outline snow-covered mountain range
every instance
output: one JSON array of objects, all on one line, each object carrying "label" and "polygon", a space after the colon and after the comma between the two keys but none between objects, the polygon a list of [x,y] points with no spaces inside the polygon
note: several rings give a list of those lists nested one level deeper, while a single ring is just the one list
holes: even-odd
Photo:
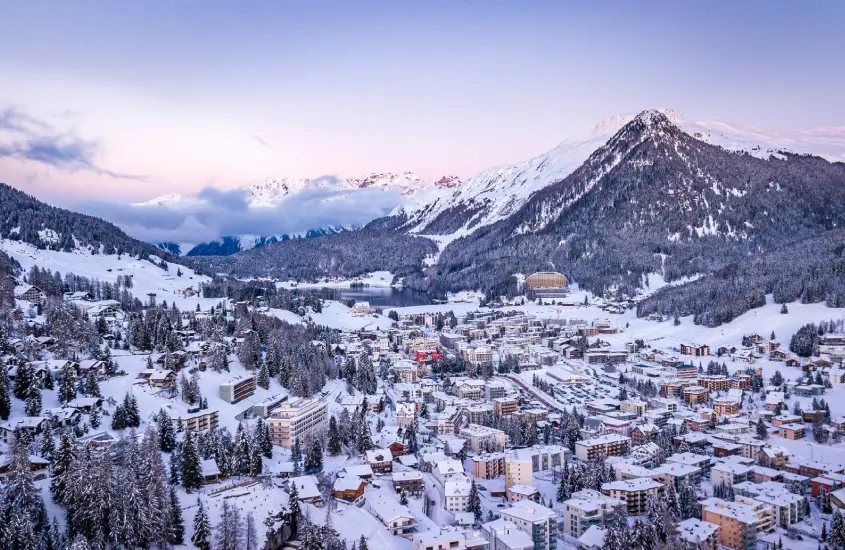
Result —
[{"label": "snow-covered mountain range", "polygon": [[[553,149],[539,156],[510,166],[494,167],[480,172],[455,189],[435,189],[411,196],[394,210],[393,215],[408,215],[407,227],[413,232],[423,234],[451,234],[457,238],[508,217],[524,205],[532,194],[563,179],[574,171],[621,129],[636,118],[636,114],[614,116],[604,120],[589,131],[569,137]],[[801,131],[772,131],[743,127],[719,121],[692,121],[670,109],[659,109],[647,112],[663,114],[674,125],[694,138],[730,151],[745,152],[759,158],[768,158],[782,150],[802,154],[814,154],[832,161],[845,161],[845,127],[832,127]],[[459,225],[455,221],[455,214],[463,221]]]}]

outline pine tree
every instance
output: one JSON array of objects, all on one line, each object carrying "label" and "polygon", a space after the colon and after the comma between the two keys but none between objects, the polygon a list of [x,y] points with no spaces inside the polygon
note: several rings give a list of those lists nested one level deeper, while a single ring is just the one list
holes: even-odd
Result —
[{"label": "pine tree", "polygon": [[480,497],[477,486],[473,478],[471,485],[469,496],[468,511],[473,514],[476,524],[480,522],[483,512]]},{"label": "pine tree", "polygon": [[250,446],[243,423],[239,423],[236,431],[233,461],[233,468],[235,473],[239,475],[249,475],[251,464],[251,451]]},{"label": "pine tree", "polygon": [[246,521],[246,527],[244,541],[243,550],[257,550],[258,546],[258,538],[253,514],[251,512],[247,514]]},{"label": "pine tree", "polygon": [[181,462],[181,475],[183,487],[187,489],[199,489],[202,485],[203,481],[200,460],[197,448],[191,431],[186,431],[184,440],[182,445]]},{"label": "pine tree", "polygon": [[769,438],[768,430],[761,417],[757,423],[756,428],[756,432],[759,439],[765,440]]},{"label": "pine tree", "polygon": [[14,383],[14,396],[19,399],[23,400],[27,399],[30,394],[30,390],[31,386],[36,384],[34,369],[30,363],[25,362],[17,366],[17,372]]},{"label": "pine tree", "polygon": [[0,420],[8,420],[11,412],[11,397],[9,387],[9,380],[5,364],[1,358],[0,361]]},{"label": "pine tree", "polygon": [[102,397],[99,386],[97,378],[94,372],[89,372],[86,378],[84,385],[84,392],[86,396],[93,397]]},{"label": "pine tree", "polygon": [[168,543],[175,545],[181,545],[184,541],[184,533],[185,531],[181,508],[174,486],[171,485],[169,493],[169,530]]},{"label": "pine tree", "polygon": [[89,424],[93,429],[97,429],[101,424],[101,415],[99,407],[93,407],[89,416]]},{"label": "pine tree", "polygon": [[58,398],[60,403],[64,404],[76,398],[77,394],[73,379],[74,375],[72,369],[67,365],[62,372],[62,377],[58,392]]},{"label": "pine tree", "polygon": [[28,416],[39,416],[42,409],[42,402],[41,391],[37,383],[33,382],[29,387],[29,393],[26,400],[25,409],[25,414]]},{"label": "pine tree", "polygon": [[194,532],[190,541],[200,550],[210,550],[211,546],[210,544],[211,530],[209,520],[204,505],[198,496],[198,508],[194,518]]},{"label": "pine tree", "polygon": [[828,535],[828,543],[833,548],[845,548],[845,516],[837,509],[833,514],[830,524],[830,529]]},{"label": "pine tree", "polygon": [[368,547],[367,542],[363,534],[361,536],[358,543],[358,550],[368,550]]},{"label": "pine tree", "polygon": [[166,411],[162,408],[156,416],[159,449],[164,452],[172,452],[176,447],[176,434],[172,419],[170,417]]},{"label": "pine tree", "polygon": [[788,309],[786,303],[783,303],[781,307],[780,312],[782,314],[788,314]]},{"label": "pine tree", "polygon": [[298,531],[298,527],[301,514],[301,509],[298,496],[298,491],[295,482],[289,480],[289,500],[290,516],[292,536],[296,536]]},{"label": "pine tree", "polygon": [[39,455],[44,458],[52,462],[55,449],[53,438],[52,427],[50,422],[46,422],[45,427],[41,435],[41,444],[39,448]]},{"label": "pine tree", "polygon": [[270,377],[268,365],[265,361],[262,361],[260,365],[256,380],[256,385],[264,389],[269,389],[270,385]]},{"label": "pine tree", "polygon": [[63,503],[66,492],[70,467],[75,457],[75,450],[73,442],[69,434],[65,433],[61,437],[55,460],[53,462],[53,469],[51,483],[51,494],[54,502],[61,504]]},{"label": "pine tree", "polygon": [[328,451],[331,456],[338,456],[342,450],[342,445],[341,436],[335,416],[332,416],[329,421],[328,440]]},{"label": "pine tree", "polygon": [[406,492],[407,491],[402,490],[400,495],[400,499],[399,503],[404,506],[408,506],[408,498]]}]

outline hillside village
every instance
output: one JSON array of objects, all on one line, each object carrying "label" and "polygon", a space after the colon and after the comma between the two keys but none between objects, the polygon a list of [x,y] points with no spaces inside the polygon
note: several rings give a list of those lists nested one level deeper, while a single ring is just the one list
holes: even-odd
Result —
[{"label": "hillside village", "polygon": [[12,538],[45,537],[57,546],[74,539],[141,546],[216,548],[368,548],[553,550],[559,548],[838,548],[845,542],[845,410],[842,406],[845,347],[842,320],[810,325],[813,305],[770,306],[763,317],[736,321],[733,332],[690,326],[685,319],[637,319],[630,314],[636,300],[608,302],[576,290],[530,289],[523,297],[481,307],[477,300],[400,308],[380,308],[315,297],[279,281],[257,293],[253,282],[212,280],[181,266],[123,258],[97,259],[112,266],[132,260],[133,270],[111,267],[97,271],[117,283],[43,270],[45,256],[74,267],[80,258],[62,252],[34,251],[23,263],[3,329],[0,441],[4,450],[0,480],[25,502],[3,512]]}]

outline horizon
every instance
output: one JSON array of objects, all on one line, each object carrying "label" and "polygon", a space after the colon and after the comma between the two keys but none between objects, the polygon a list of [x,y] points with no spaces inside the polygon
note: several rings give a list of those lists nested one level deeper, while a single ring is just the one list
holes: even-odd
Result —
[{"label": "horizon", "polygon": [[0,25],[0,67],[7,81],[0,95],[0,171],[3,180],[38,196],[63,202],[84,197],[135,203],[168,193],[194,194],[209,186],[224,190],[247,186],[271,178],[358,177],[373,173],[414,173],[429,181],[452,174],[465,179],[488,167],[508,165],[544,153],[569,136],[588,129],[609,116],[670,107],[691,120],[713,120],[766,129],[804,130],[845,125],[845,108],[837,98],[845,85],[842,34],[833,32],[845,11],[841,4],[799,6],[772,2],[766,11],[732,5],[709,7],[614,3],[612,10],[543,2],[526,7],[503,3],[395,5],[367,1],[353,6],[329,2],[299,6],[260,3],[243,10],[220,2],[197,7],[156,3],[114,6],[71,1],[63,4],[12,4]]}]

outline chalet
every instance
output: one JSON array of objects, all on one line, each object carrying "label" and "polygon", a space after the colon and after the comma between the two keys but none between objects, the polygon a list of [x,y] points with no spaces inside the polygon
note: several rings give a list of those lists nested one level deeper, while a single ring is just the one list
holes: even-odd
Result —
[{"label": "chalet", "polygon": [[[49,475],[49,471],[50,461],[37,455],[28,455],[30,473],[32,473],[32,480],[37,480],[46,479]],[[0,456],[0,483],[7,480],[12,460],[12,455]]]},{"label": "chalet", "polygon": [[392,475],[393,485],[397,493],[403,493],[416,496],[420,495],[424,490],[423,478],[421,473],[416,471],[408,471],[404,472],[394,472]]},{"label": "chalet", "polygon": [[88,359],[79,362],[78,371],[80,375],[91,373],[98,374],[104,374],[106,369],[106,364],[104,361],[93,359]]},{"label": "chalet", "polygon": [[390,451],[394,459],[405,454],[405,446],[402,442],[398,441],[393,441],[386,447]]},{"label": "chalet", "polygon": [[53,408],[44,409],[44,414],[49,418],[53,427],[62,427],[75,426],[81,421],[82,414],[79,410],[67,407],[57,407]]},{"label": "chalet", "polygon": [[286,480],[286,491],[290,494],[295,486],[298,497],[298,501],[303,502],[310,503],[316,506],[322,505],[322,496],[318,487],[316,477],[309,475],[294,477]]},{"label": "chalet", "polygon": [[648,442],[655,442],[659,433],[659,430],[657,426],[649,423],[649,424],[638,425],[634,427],[631,433],[632,443],[635,445],[641,445]]},{"label": "chalet", "polygon": [[408,508],[395,500],[387,498],[383,495],[376,495],[376,497],[368,501],[368,507],[373,516],[377,519],[382,522],[389,534],[402,537],[408,538],[412,536],[416,530],[417,524],[414,516]]},{"label": "chalet", "polygon": [[67,407],[78,410],[85,413],[90,413],[95,408],[102,409],[102,398],[92,397],[77,397],[66,404]]},{"label": "chalet", "polygon": [[0,422],[0,441],[7,444],[11,443],[14,439],[15,430],[20,430],[33,438],[38,435],[43,431],[45,425],[48,420],[43,417],[21,417],[19,418],[13,418],[4,422]]},{"label": "chalet", "polygon": [[14,295],[16,299],[34,303],[42,303],[46,297],[44,293],[37,287],[32,285],[24,284],[16,287],[14,291]]},{"label": "chalet", "polygon": [[367,482],[355,476],[338,477],[334,483],[332,493],[333,497],[337,499],[349,502],[357,502],[363,497]]},{"label": "chalet", "polygon": [[210,484],[217,483],[222,475],[222,474],[215,460],[213,459],[209,459],[201,461],[201,473],[204,484]]},{"label": "chalet", "polygon": [[174,386],[176,382],[177,376],[174,371],[156,371],[147,378],[149,385],[153,387],[162,388],[166,388]]},{"label": "chalet", "polygon": [[358,465],[354,465],[345,467],[344,472],[348,475],[357,477],[366,481],[368,481],[372,479],[374,473],[372,468],[367,464],[362,464]]},{"label": "chalet", "polygon": [[366,452],[366,458],[367,462],[375,474],[387,474],[392,473],[392,465],[393,457],[392,452],[388,449],[375,449]]},{"label": "chalet", "polygon": [[789,354],[781,350],[774,350],[769,353],[769,359],[772,361],[785,362],[790,358]]},{"label": "chalet", "polygon": [[108,449],[119,441],[118,437],[107,432],[97,432],[99,433],[90,434],[76,440],[87,448],[98,449]]}]

